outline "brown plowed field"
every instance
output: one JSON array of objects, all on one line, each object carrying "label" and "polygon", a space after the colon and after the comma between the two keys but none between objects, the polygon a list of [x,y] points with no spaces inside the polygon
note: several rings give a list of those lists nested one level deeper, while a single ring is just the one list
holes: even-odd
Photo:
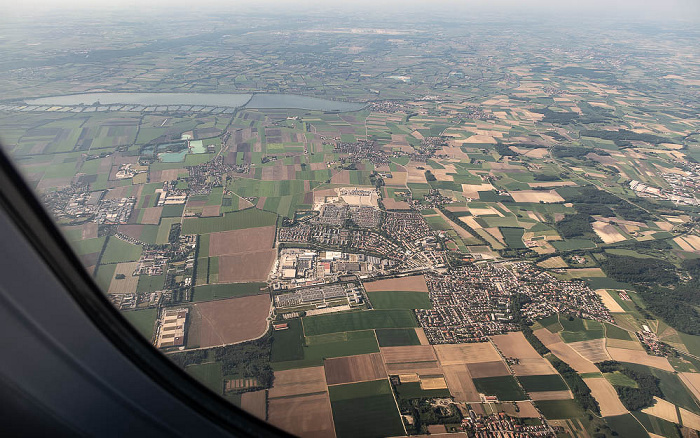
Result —
[{"label": "brown plowed field", "polygon": [[386,364],[387,373],[392,374],[396,374],[413,373],[421,375],[435,375],[442,374],[442,369],[437,361],[430,362],[418,362],[396,363],[392,363]]},{"label": "brown plowed field", "polygon": [[431,345],[419,345],[417,346],[409,346],[387,347],[379,348],[386,364],[393,363],[422,362],[434,361],[438,360]]},{"label": "brown plowed field", "polygon": [[319,365],[318,367],[312,367],[279,371],[274,372],[274,381],[273,386],[269,391],[269,398],[284,397],[297,395],[310,394],[327,391],[324,367]]},{"label": "brown plowed field", "polygon": [[381,280],[370,282],[365,282],[364,286],[367,292],[390,291],[404,291],[429,292],[423,275],[416,275],[418,276],[413,276]]},{"label": "brown plowed field", "polygon": [[519,364],[511,365],[512,368],[516,376],[544,375],[557,374],[556,370],[554,369],[549,361],[543,358],[527,358],[525,359],[521,359]]},{"label": "brown plowed field", "polygon": [[679,373],[679,376],[683,382],[697,399],[700,400],[700,373],[690,373],[687,372],[683,373]]},{"label": "brown plowed field", "polygon": [[635,363],[661,369],[670,372],[674,372],[673,368],[666,357],[651,356],[644,351],[615,348],[608,348],[608,352],[612,358],[617,361]]},{"label": "brown plowed field", "polygon": [[[139,276],[134,276],[132,275],[138,264],[138,262],[128,262],[124,263],[117,263],[114,274],[111,281],[107,292],[111,294],[131,294],[136,292],[139,278]],[[114,278],[119,274],[123,274],[125,278],[121,279]]]},{"label": "brown plowed field", "polygon": [[306,438],[334,438],[335,434],[330,400],[327,393],[295,397],[279,398],[268,400],[268,422],[292,434]]},{"label": "brown plowed field", "polygon": [[628,411],[620,401],[614,388],[607,379],[601,377],[597,378],[590,378],[584,379],[584,381],[591,391],[592,396],[597,400],[600,406],[601,414],[602,417],[622,415],[628,413]]},{"label": "brown plowed field", "polygon": [[557,334],[553,333],[544,328],[538,329],[533,332],[539,340],[546,346],[549,347],[549,345],[556,343],[563,342],[561,338]]},{"label": "brown plowed field", "polygon": [[506,403],[501,405],[505,413],[512,416],[520,418],[537,418],[541,417],[539,413],[532,402],[528,401],[518,401],[520,402],[515,402],[518,408],[517,413],[515,408],[512,403]]},{"label": "brown plowed field", "polygon": [[326,380],[329,385],[375,380],[388,377],[380,353],[373,353],[368,354],[328,359],[324,361]]},{"label": "brown plowed field", "polygon": [[252,252],[265,251],[269,250],[274,244],[276,230],[276,226],[268,226],[220,232],[210,233],[209,257],[239,254],[243,253],[248,254]]},{"label": "brown plowed field", "polygon": [[700,430],[700,416],[685,409],[686,408],[679,407],[680,416],[683,426],[696,430]]},{"label": "brown plowed field", "polygon": [[117,229],[119,233],[126,235],[134,239],[139,240],[144,227],[143,225],[119,225]]},{"label": "brown plowed field", "polygon": [[678,423],[678,416],[675,405],[667,401],[655,396],[652,406],[642,409],[641,411],[646,414],[655,416],[674,423]]},{"label": "brown plowed field", "polygon": [[266,281],[276,258],[276,249],[272,249],[265,251],[260,251],[248,254],[239,254],[223,256],[219,256],[219,272],[218,283],[224,283],[251,282],[258,281]]},{"label": "brown plowed field", "polygon": [[204,206],[202,210],[201,217],[215,217],[220,215],[220,206],[218,205],[212,205],[208,206]]},{"label": "brown plowed field", "polygon": [[535,401],[554,400],[563,400],[574,399],[572,394],[568,389],[563,391],[550,391],[530,392],[529,395],[531,399]]},{"label": "brown plowed field", "polygon": [[510,375],[511,374],[505,364],[501,361],[494,361],[490,362],[485,362],[467,365],[472,378],[476,378],[493,377]]},{"label": "brown plowed field", "polygon": [[453,395],[456,401],[467,402],[476,402],[480,401],[479,393],[476,389],[466,365],[457,364],[459,365],[453,365],[443,366],[443,370],[447,384],[451,394]]},{"label": "brown plowed field", "polygon": [[268,319],[271,303],[268,295],[257,295],[244,297],[206,302],[194,304],[192,307],[190,327],[188,334],[188,346],[196,346],[203,348],[236,343],[257,338],[264,334],[268,326]]},{"label": "brown plowed field", "polygon": [[259,390],[261,391],[247,392],[243,393],[241,397],[241,408],[251,414],[263,420],[266,420],[267,409],[266,390]]},{"label": "brown plowed field", "polygon": [[516,375],[520,376],[535,375],[543,375],[556,374],[556,372],[548,361],[539,355],[536,351],[526,339],[522,332],[512,332],[505,335],[498,335],[491,338],[505,357],[515,358],[519,359],[519,364],[510,365]]},{"label": "brown plowed field", "polygon": [[610,357],[605,348],[605,339],[595,339],[592,340],[569,343],[568,345],[585,358],[594,363],[610,360]]},{"label": "brown plowed field", "polygon": [[509,357],[521,359],[528,358],[541,358],[541,357],[524,336],[522,332],[512,332],[507,334],[492,336],[491,338],[505,357]]},{"label": "brown plowed field", "polygon": [[621,340],[610,338],[606,338],[606,348],[617,348],[635,350],[644,350],[644,348],[639,341],[634,340],[630,341],[626,340]]},{"label": "brown plowed field", "polygon": [[575,370],[580,373],[590,373],[599,372],[598,368],[591,362],[583,357],[570,347],[562,342],[558,342],[547,347],[560,359],[565,362]]},{"label": "brown plowed field", "polygon": [[407,202],[403,201],[398,201],[392,198],[383,198],[382,202],[386,210],[410,210],[410,206]]},{"label": "brown plowed field", "polygon": [[145,212],[142,217],[141,224],[147,224],[158,225],[160,222],[160,218],[162,213],[163,207],[149,207],[141,209]]},{"label": "brown plowed field", "polygon": [[502,358],[490,342],[483,343],[451,344],[435,345],[434,347],[441,365],[448,365],[465,364],[500,361]]},{"label": "brown plowed field", "polygon": [[415,331],[420,343],[420,345],[430,345],[430,344],[427,338],[423,329],[421,328],[415,328]]}]

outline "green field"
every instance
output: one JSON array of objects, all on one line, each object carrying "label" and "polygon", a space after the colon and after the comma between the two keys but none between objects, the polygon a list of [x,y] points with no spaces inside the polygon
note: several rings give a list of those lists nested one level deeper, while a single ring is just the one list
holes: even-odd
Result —
[{"label": "green field", "polygon": [[400,291],[383,291],[379,292],[366,292],[373,309],[383,310],[388,309],[432,309],[432,305],[428,292]]},{"label": "green field", "polygon": [[536,401],[534,404],[542,413],[547,419],[562,419],[582,417],[584,412],[575,400],[548,400],[546,401]]},{"label": "green field", "polygon": [[589,240],[585,239],[570,239],[563,241],[553,241],[552,244],[558,251],[565,251],[585,249],[591,249],[596,247],[595,243]]},{"label": "green field", "polygon": [[405,329],[376,329],[375,332],[380,347],[382,347],[416,345],[420,345],[420,342],[414,329],[409,328]]},{"label": "green field", "polygon": [[138,280],[137,291],[139,293],[145,293],[163,290],[165,279],[165,274],[161,274],[163,275],[155,276],[141,275]]},{"label": "green field", "polygon": [[222,217],[187,219],[183,221],[182,234],[206,234],[216,232],[275,225],[277,218],[276,214],[259,210],[250,207],[249,209],[227,213]]},{"label": "green field", "polygon": [[638,386],[637,382],[619,371],[616,371],[612,373],[604,373],[604,377],[614,386],[628,387],[637,388]]},{"label": "green field", "polygon": [[630,414],[620,415],[621,416],[606,417],[605,420],[613,431],[617,432],[618,435],[622,437],[636,437],[644,438],[649,436],[643,426]]},{"label": "green field", "polygon": [[679,428],[676,424],[660,418],[640,412],[633,412],[632,414],[649,432],[668,438],[681,438],[681,434]]},{"label": "green field", "polygon": [[[273,369],[278,370],[322,365],[325,358],[339,357],[379,352],[379,347],[373,331],[371,330],[363,330],[365,331],[344,332],[340,332],[314,336],[307,336],[304,340],[304,344],[302,348],[302,356],[298,359],[290,359],[273,363]],[[278,357],[285,358],[285,353],[275,356],[273,351],[273,358]],[[289,351],[293,348],[289,346]],[[289,353],[288,357],[293,356]]]},{"label": "green field", "polygon": [[604,323],[605,329],[605,336],[608,338],[624,340],[633,340],[633,339],[629,332],[623,329],[608,323]]},{"label": "green field", "polygon": [[288,329],[284,330],[279,330],[273,331],[272,339],[271,358],[271,362],[279,362],[300,360],[304,358],[303,343],[303,333],[300,319],[287,320]]},{"label": "green field", "polygon": [[527,248],[522,239],[524,232],[524,228],[508,227],[499,227],[500,230],[503,236],[505,242],[508,247],[514,249],[525,249]]},{"label": "green field", "polygon": [[480,378],[473,379],[476,389],[481,393],[488,395],[495,395],[502,401],[526,400],[526,397],[524,393],[513,376],[507,375],[509,376],[504,376]]},{"label": "green field", "polygon": [[367,438],[405,435],[401,418],[388,380],[379,380],[353,384],[329,386],[329,390],[337,438],[355,438],[360,437]]},{"label": "green field", "polygon": [[403,383],[396,386],[397,396],[401,399],[430,398],[448,398],[451,396],[448,389],[443,389],[425,390],[421,389],[419,382],[410,382],[408,383]]},{"label": "green field", "polygon": [[261,290],[267,287],[267,283],[235,283],[231,284],[213,284],[194,287],[193,301],[207,301],[219,299],[246,296],[262,294],[267,292]]},{"label": "green field", "polygon": [[220,362],[211,362],[208,363],[186,366],[185,371],[214,392],[220,395],[223,394],[223,381],[222,366]]},{"label": "green field", "polygon": [[604,337],[604,329],[602,324],[593,320],[584,320],[577,318],[570,319],[566,317],[561,317],[560,322],[565,329],[560,333],[564,342],[568,343],[596,339],[600,339]]},{"label": "green field", "polygon": [[144,309],[142,310],[137,310],[123,311],[121,313],[141,334],[150,341],[154,333],[155,323],[158,313],[157,309]]},{"label": "green field", "polygon": [[417,323],[413,314],[410,310],[372,310],[368,311],[358,311],[321,315],[303,318],[304,331],[306,336],[310,336],[331,333],[382,328],[397,328],[416,327]]},{"label": "green field", "polygon": [[562,331],[563,327],[559,320],[559,314],[553,314],[548,317],[542,319],[537,322],[546,328],[553,333],[557,333]]},{"label": "green field", "polygon": [[552,391],[562,391],[570,389],[563,380],[557,373],[553,375],[543,375],[523,376],[517,377],[525,391],[529,392]]},{"label": "green field", "polygon": [[637,364],[625,363],[625,366],[633,370],[644,372],[652,374],[660,380],[659,386],[664,396],[663,398],[672,403],[696,413],[700,414],[700,408],[693,397],[689,392],[676,374],[655,368]]},{"label": "green field", "polygon": [[104,237],[100,237],[98,238],[89,239],[83,240],[74,240],[70,242],[70,244],[74,252],[78,255],[84,255],[93,253],[97,253],[101,252],[105,242],[106,238]]},{"label": "green field", "polygon": [[108,240],[107,245],[101,259],[101,263],[105,264],[125,262],[137,261],[141,254],[142,250],[141,246],[131,244],[112,236]]}]

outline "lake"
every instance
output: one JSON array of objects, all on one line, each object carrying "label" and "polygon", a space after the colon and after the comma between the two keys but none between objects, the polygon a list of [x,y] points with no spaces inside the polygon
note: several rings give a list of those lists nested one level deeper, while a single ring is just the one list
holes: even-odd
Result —
[{"label": "lake", "polygon": [[197,93],[86,93],[80,94],[46,97],[26,100],[27,104],[36,105],[89,106],[97,102],[101,105],[119,105],[166,106],[183,105],[217,107],[242,107],[254,109],[299,109],[323,111],[336,111],[340,112],[355,111],[362,109],[365,105],[364,103],[345,102],[288,94],[219,94]]}]

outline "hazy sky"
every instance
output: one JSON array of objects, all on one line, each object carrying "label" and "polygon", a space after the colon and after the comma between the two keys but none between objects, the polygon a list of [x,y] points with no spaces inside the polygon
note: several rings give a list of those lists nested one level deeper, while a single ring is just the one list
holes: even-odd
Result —
[{"label": "hazy sky", "polygon": [[138,13],[145,10],[160,9],[185,9],[201,11],[206,10],[216,11],[220,10],[231,11],[268,8],[275,11],[286,9],[299,13],[322,10],[329,11],[333,9],[350,10],[354,12],[371,11],[376,9],[400,11],[404,13],[408,11],[443,11],[451,9],[455,12],[521,12],[542,13],[574,17],[578,14],[593,15],[604,17],[643,17],[657,19],[700,19],[700,0],[378,0],[269,0],[139,0],[24,0],[8,3],[3,6],[4,13],[22,11],[35,13],[42,10],[51,9],[67,10],[74,9],[93,9],[114,10],[125,9]]}]

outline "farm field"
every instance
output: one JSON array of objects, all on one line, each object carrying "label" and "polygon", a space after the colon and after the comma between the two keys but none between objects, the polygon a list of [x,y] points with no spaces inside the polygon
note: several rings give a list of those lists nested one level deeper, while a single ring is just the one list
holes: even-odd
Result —
[{"label": "farm field", "polygon": [[382,310],[391,309],[431,309],[433,306],[427,293],[419,292],[389,291],[383,291],[381,292],[368,292],[367,295],[374,309]]},{"label": "farm field", "polygon": [[326,376],[326,380],[329,385],[352,383],[382,379],[387,377],[386,369],[382,360],[382,356],[378,353],[326,359],[324,365]]},{"label": "farm field", "polygon": [[205,285],[194,287],[194,301],[209,301],[219,299],[231,298],[254,295],[264,294],[267,287],[266,283],[256,282],[258,283],[241,283],[219,284]]},{"label": "farm field", "polygon": [[215,362],[207,363],[196,365],[191,365],[185,368],[188,373],[214,392],[220,395],[223,393],[223,376],[221,363]]},{"label": "farm field", "polygon": [[241,408],[251,414],[263,420],[267,420],[267,397],[266,390],[260,390],[258,391],[246,392],[241,395]]},{"label": "farm field", "polygon": [[267,391],[270,399],[282,397],[286,397],[324,392],[327,390],[324,367],[309,367],[289,370],[275,371],[273,387]]},{"label": "farm field", "polygon": [[543,401],[536,401],[535,405],[547,419],[558,419],[577,418],[582,417],[584,413],[577,402],[574,400],[547,400]]},{"label": "farm field", "polygon": [[525,391],[530,392],[557,391],[568,391],[568,387],[560,376],[556,374],[544,375],[518,376],[518,380]]},{"label": "farm field", "polygon": [[361,436],[365,437],[378,437],[404,435],[404,431],[397,407],[388,380],[380,380],[376,381],[334,386],[329,387],[329,391],[336,431],[336,435],[340,438]]},{"label": "farm field", "polygon": [[141,310],[135,310],[120,312],[146,339],[151,340],[154,334],[155,324],[158,314],[157,309],[145,309]]},{"label": "farm field", "polygon": [[507,376],[496,377],[476,378],[473,379],[474,384],[478,392],[488,395],[496,395],[500,401],[509,401],[524,400],[527,398],[513,376]]},{"label": "farm field", "polygon": [[600,405],[601,415],[605,417],[621,415],[628,413],[627,409],[622,405],[614,388],[609,381],[604,378],[587,378],[583,380],[590,389],[593,396]]},{"label": "farm field", "polygon": [[300,326],[292,331],[291,324],[289,330],[275,332],[281,341],[277,343],[273,342],[272,358],[273,362],[273,368],[277,370],[323,365],[323,359],[373,353],[380,352],[374,332],[370,330],[347,332],[339,332],[321,335],[303,337]]},{"label": "farm field", "polygon": [[274,425],[298,436],[335,437],[333,415],[331,409],[331,405],[328,394],[324,392],[320,394],[314,394],[288,398],[276,398],[268,401],[268,421]]},{"label": "farm field", "polygon": [[399,328],[414,327],[417,325],[414,315],[408,310],[373,310],[369,311],[359,311],[326,315],[321,315],[303,318],[304,331],[306,336],[310,336],[338,332],[360,330],[383,328]]},{"label": "farm field", "polygon": [[387,279],[368,282],[364,282],[363,285],[367,292],[396,291],[428,292],[427,286],[425,279],[421,274],[416,276],[411,276]]},{"label": "farm field", "polygon": [[202,348],[236,343],[254,339],[263,335],[268,327],[267,317],[270,310],[270,298],[266,295],[253,296],[206,302],[194,304],[191,311],[188,339],[188,347],[195,346]]},{"label": "farm field", "polygon": [[408,329],[376,329],[375,332],[380,347],[402,346],[417,345],[422,345],[415,329]]}]

